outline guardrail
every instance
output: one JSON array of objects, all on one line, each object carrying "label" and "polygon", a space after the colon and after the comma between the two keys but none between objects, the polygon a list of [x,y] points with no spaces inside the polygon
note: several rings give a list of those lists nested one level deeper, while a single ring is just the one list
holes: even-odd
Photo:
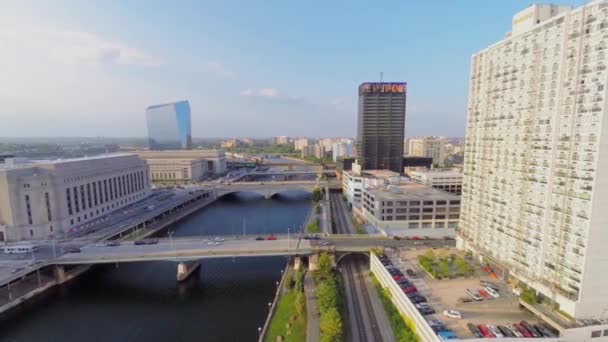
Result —
[{"label": "guardrail", "polygon": [[262,329],[260,332],[258,342],[263,342],[269,325],[275,312],[277,303],[280,298],[285,281],[286,278],[290,272],[289,272],[291,260],[291,256],[287,262],[283,273],[280,281],[277,287],[273,301],[269,311],[269,313]]},{"label": "guardrail", "polygon": [[370,253],[370,267],[372,272],[376,277],[382,286],[390,291],[392,301],[399,312],[412,320],[416,327],[416,332],[422,341],[436,342],[441,341],[439,338],[431,328],[426,320],[415,307],[391,276],[384,266],[376,256],[374,253]]}]

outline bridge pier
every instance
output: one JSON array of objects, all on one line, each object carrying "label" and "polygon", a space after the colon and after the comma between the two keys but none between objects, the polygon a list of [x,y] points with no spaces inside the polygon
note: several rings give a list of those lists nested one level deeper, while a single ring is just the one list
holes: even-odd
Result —
[{"label": "bridge pier", "polygon": [[296,270],[296,271],[300,269],[302,263],[301,261],[301,257],[297,256],[295,256],[294,259],[294,270]]},{"label": "bridge pier", "polygon": [[177,282],[181,282],[185,280],[197,269],[201,266],[201,264],[200,260],[195,260],[197,261],[187,262],[179,262],[177,266]]},{"label": "bridge pier", "polygon": [[65,282],[66,280],[66,275],[64,266],[58,265],[57,264],[54,268],[53,272],[54,274],[55,280],[57,284],[61,284]]}]

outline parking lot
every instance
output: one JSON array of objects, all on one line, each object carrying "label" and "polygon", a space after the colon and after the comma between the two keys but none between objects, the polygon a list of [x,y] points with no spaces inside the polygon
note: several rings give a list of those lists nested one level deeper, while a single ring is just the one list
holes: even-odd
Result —
[{"label": "parking lot", "polygon": [[[427,320],[434,318],[442,321],[447,328],[455,332],[459,338],[475,338],[466,324],[503,325],[524,320],[533,324],[538,323],[537,319],[530,313],[520,308],[518,298],[508,289],[507,284],[498,279],[492,279],[485,273],[480,270],[480,265],[471,260],[469,262],[474,271],[473,276],[439,280],[431,278],[418,264],[418,256],[430,250],[426,248],[421,250],[387,250],[386,253],[396,266],[404,273],[409,269],[417,272],[417,278],[409,277],[411,282],[426,299],[429,306],[435,310],[435,314],[426,316]],[[498,299],[484,293],[488,297],[478,301],[472,300],[470,295],[467,295],[466,290],[470,289],[474,294],[483,289],[480,281],[489,281],[497,289]],[[441,256],[454,255],[452,254],[463,255],[454,248],[433,249],[436,255]],[[444,310],[457,310],[463,319],[449,318],[442,314]],[[461,298],[466,298],[467,302],[462,302]]]}]

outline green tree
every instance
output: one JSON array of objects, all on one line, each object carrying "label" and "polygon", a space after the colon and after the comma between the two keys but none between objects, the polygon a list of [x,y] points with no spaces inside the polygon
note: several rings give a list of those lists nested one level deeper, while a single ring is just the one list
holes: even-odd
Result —
[{"label": "green tree", "polygon": [[451,271],[448,262],[444,259],[443,259],[439,261],[437,272],[440,277],[445,278],[449,278],[451,274]]},{"label": "green tree", "polygon": [[321,341],[326,342],[335,342],[342,341],[342,337],[343,325],[342,320],[338,311],[335,307],[325,312],[322,312],[320,319],[320,323]]},{"label": "green tree", "polygon": [[322,200],[323,196],[320,188],[315,188],[312,193],[312,195],[311,197],[313,202],[317,203],[318,202]]},{"label": "green tree", "polygon": [[325,280],[332,279],[333,277],[333,262],[330,256],[326,253],[321,253],[318,259],[318,263],[317,276],[319,280]]},{"label": "green tree", "polygon": [[329,309],[337,307],[338,301],[338,295],[335,283],[330,281],[322,281],[317,286],[317,295],[319,307],[320,312],[324,312],[329,310]]}]

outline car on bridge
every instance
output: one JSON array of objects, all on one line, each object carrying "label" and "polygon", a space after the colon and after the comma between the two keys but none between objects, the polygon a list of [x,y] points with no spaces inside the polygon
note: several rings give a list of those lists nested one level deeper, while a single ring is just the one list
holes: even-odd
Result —
[{"label": "car on bridge", "polygon": [[266,239],[264,237],[260,236],[259,236],[255,238],[255,240],[259,241],[263,241]]},{"label": "car on bridge", "polygon": [[271,235],[267,237],[266,240],[277,240],[277,237],[273,236],[275,235]]}]

